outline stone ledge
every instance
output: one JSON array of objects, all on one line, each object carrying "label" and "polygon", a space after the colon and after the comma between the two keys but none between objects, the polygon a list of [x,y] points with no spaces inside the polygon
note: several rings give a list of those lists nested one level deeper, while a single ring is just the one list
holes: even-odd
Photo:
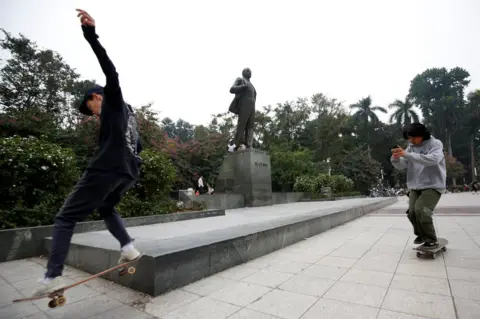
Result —
[{"label": "stone ledge", "polygon": [[[0,262],[9,261],[43,255],[45,251],[43,242],[44,238],[52,235],[53,225],[41,226],[0,230]],[[221,209],[212,209],[212,210],[185,212],[158,215],[134,217],[124,219],[126,227],[146,225],[186,220],[200,218],[219,216],[225,215],[225,210]],[[75,228],[74,233],[83,233],[107,229],[104,223],[101,219],[100,221],[90,221],[78,223]]]},{"label": "stone ledge", "polygon": [[[184,236],[138,243],[138,248],[147,253],[137,265],[137,273],[133,276],[119,277],[117,273],[109,273],[106,278],[120,284],[151,295],[156,296],[196,281],[237,265],[262,256],[305,239],[394,203],[397,198],[388,198],[350,208],[338,208],[328,212],[320,210],[274,221],[262,222],[221,229],[204,233],[195,233]],[[96,273],[116,264],[119,255],[118,248],[110,247],[96,247],[78,243],[72,243],[67,260],[67,264],[90,273]],[[50,249],[51,239],[47,238],[45,242],[46,250]]]}]

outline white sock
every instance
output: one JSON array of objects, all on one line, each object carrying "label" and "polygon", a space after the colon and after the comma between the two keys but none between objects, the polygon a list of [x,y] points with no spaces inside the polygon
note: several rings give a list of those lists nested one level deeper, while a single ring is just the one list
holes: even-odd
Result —
[{"label": "white sock", "polygon": [[125,253],[135,248],[134,247],[134,246],[132,242],[130,242],[130,243],[122,247],[121,250],[124,254]]},{"label": "white sock", "polygon": [[46,277],[42,280],[43,285],[44,284],[48,284],[52,281],[53,281],[54,278]]}]

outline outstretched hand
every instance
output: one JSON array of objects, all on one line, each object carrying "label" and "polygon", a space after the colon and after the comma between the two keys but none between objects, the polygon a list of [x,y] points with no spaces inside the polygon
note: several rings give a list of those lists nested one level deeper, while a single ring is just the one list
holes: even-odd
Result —
[{"label": "outstretched hand", "polygon": [[394,159],[397,159],[401,157],[404,157],[405,153],[405,151],[399,146],[397,146],[397,147],[391,150],[392,151],[392,155]]},{"label": "outstretched hand", "polygon": [[85,11],[81,9],[76,9],[77,12],[78,10],[78,14],[77,16],[79,17],[82,24],[83,25],[88,26],[95,27],[95,20]]}]

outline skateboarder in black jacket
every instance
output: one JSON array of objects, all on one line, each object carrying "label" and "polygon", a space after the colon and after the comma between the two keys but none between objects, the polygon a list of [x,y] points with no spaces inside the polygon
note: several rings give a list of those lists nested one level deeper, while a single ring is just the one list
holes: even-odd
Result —
[{"label": "skateboarder in black jacket", "polygon": [[55,220],[50,258],[48,262],[45,277],[39,281],[39,286],[34,290],[34,295],[41,295],[55,290],[62,287],[61,277],[75,225],[97,209],[105,221],[107,228],[120,243],[121,253],[119,263],[135,259],[141,254],[135,248],[121,218],[114,207],[118,204],[125,192],[132,187],[138,178],[141,159],[139,155],[139,138],[136,121],[131,107],[124,102],[116,69],[106,52],[98,40],[98,36],[95,31],[95,21],[88,13],[82,10],[77,10],[85,38],[93,50],[106,77],[106,87],[97,86],[87,91],[79,108],[80,113],[100,117],[99,147],[82,176],[65,202]]}]

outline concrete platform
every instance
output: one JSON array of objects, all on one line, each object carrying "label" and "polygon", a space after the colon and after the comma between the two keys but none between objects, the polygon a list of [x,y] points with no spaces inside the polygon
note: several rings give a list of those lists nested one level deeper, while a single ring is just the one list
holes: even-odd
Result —
[{"label": "concrete platform", "polygon": [[[232,267],[267,254],[300,241],[394,203],[397,198],[364,198],[330,202],[300,203],[241,209],[227,211],[225,216],[213,217],[203,220],[193,220],[128,228],[131,236],[135,238],[136,246],[147,254],[137,264],[137,273],[133,276],[118,277],[116,273],[109,274],[106,278],[139,291],[155,296],[183,286]],[[106,230],[74,235],[66,264],[91,273],[96,273],[116,264],[119,256],[119,246],[115,239]],[[50,248],[51,240],[46,238],[46,249]]]},{"label": "concrete platform", "polygon": [[[0,319],[113,319],[335,319],[478,319],[480,312],[480,216],[470,215],[461,216],[455,215],[435,217],[435,225],[439,236],[449,239],[448,250],[433,260],[415,258],[412,228],[405,216],[388,214],[388,206],[384,215],[370,214],[285,248],[157,297],[151,297],[103,279],[97,279],[67,291],[67,303],[64,307],[48,309],[46,300],[12,304],[11,299],[29,296],[46,264],[46,258],[34,258],[0,263]],[[72,282],[88,276],[85,272],[67,266],[64,274],[66,282]]]}]

